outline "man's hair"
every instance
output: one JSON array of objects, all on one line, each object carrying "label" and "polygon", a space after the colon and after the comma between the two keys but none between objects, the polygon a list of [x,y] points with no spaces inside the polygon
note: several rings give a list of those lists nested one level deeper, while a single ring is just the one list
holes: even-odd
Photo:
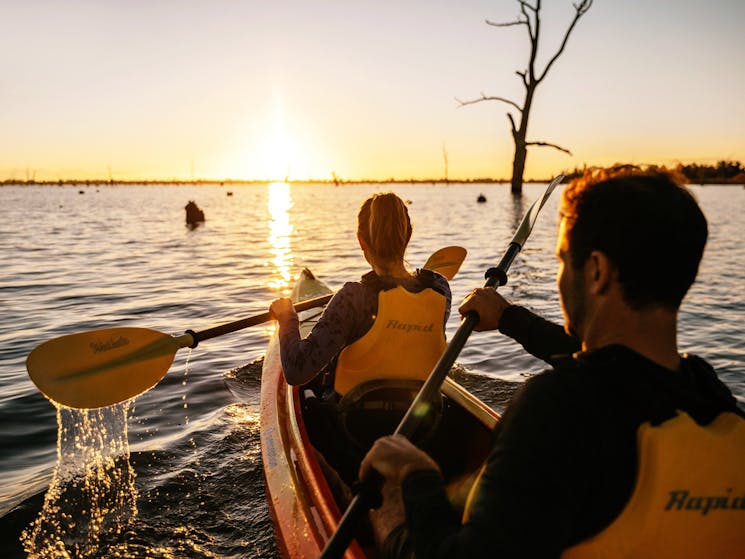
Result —
[{"label": "man's hair", "polygon": [[672,173],[657,170],[644,171],[632,165],[587,171],[568,185],[562,196],[562,217],[566,217],[566,227],[571,264],[575,269],[583,266],[593,250],[603,251],[616,267],[623,296],[627,304],[638,310],[654,307],[676,310],[695,279],[708,234],[706,220],[694,197]]}]

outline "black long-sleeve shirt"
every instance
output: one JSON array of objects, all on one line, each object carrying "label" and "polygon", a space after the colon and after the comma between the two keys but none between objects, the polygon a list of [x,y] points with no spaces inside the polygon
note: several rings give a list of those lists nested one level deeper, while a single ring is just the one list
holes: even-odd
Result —
[{"label": "black long-sleeve shirt", "polygon": [[417,559],[436,557],[558,557],[563,550],[603,530],[622,511],[634,488],[637,457],[636,432],[644,422],[661,423],[682,410],[703,425],[725,410],[741,414],[731,393],[718,379],[712,368],[700,358],[683,356],[680,371],[674,372],[663,368],[625,347],[617,345],[561,358],[557,354],[578,351],[579,343],[558,327],[517,306],[505,311],[500,329],[523,345],[528,351],[552,364],[554,368],[529,379],[514,397],[494,431],[492,448],[466,523],[457,517],[447,499],[441,477],[434,471],[413,472],[404,480],[403,491],[409,534]]},{"label": "black long-sleeve shirt", "polygon": [[515,340],[523,346],[526,351],[553,366],[556,361],[581,350],[581,344],[580,340],[566,333],[563,327],[547,320],[518,305],[512,305],[505,310],[500,321],[499,331]]}]

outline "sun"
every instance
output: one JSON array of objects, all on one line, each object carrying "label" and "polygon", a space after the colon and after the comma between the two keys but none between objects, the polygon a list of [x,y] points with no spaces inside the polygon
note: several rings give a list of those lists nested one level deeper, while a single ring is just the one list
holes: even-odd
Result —
[{"label": "sun", "polygon": [[260,151],[262,154],[262,162],[268,179],[279,181],[284,180],[292,174],[292,165],[295,154],[295,143],[284,127],[281,122],[275,122],[272,130],[264,139]]},{"label": "sun", "polygon": [[246,123],[246,128],[242,141],[225,154],[223,161],[223,168],[235,176],[250,180],[277,182],[296,180],[307,173],[309,155],[296,133],[297,119],[287,118],[283,108],[280,104],[271,112],[267,112],[265,119]]}]

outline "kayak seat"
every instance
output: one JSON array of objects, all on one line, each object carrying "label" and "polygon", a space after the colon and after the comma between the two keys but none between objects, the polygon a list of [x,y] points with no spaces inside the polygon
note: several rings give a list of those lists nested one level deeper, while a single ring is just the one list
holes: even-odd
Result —
[{"label": "kayak seat", "polygon": [[[376,379],[361,383],[350,390],[342,397],[338,404],[339,425],[345,438],[360,451],[365,453],[379,437],[393,434],[423,385],[423,381],[416,379]],[[443,397],[438,393],[438,398],[420,413],[425,417],[411,438],[412,442],[420,446],[424,445],[436,432],[443,415]]]}]

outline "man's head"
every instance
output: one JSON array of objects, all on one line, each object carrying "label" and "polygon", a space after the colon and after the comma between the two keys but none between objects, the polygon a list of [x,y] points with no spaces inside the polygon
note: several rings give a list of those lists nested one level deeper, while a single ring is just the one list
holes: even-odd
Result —
[{"label": "man's head", "polygon": [[[562,196],[561,209],[562,222],[559,243],[560,259],[564,251],[564,287],[560,276],[560,290],[567,306],[582,306],[579,296],[577,290],[583,280],[581,272],[593,255],[601,254],[613,269],[625,304],[638,312],[656,307],[675,312],[696,276],[707,237],[707,222],[693,196],[668,173],[647,171],[627,166],[618,168],[588,172],[568,185]],[[568,307],[564,313],[583,312],[582,307],[573,311]]]}]

